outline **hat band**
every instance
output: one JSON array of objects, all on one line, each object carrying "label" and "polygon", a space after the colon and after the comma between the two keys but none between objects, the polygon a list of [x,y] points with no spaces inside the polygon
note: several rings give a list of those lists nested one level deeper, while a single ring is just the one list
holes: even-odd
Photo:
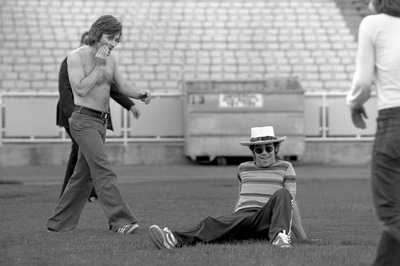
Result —
[{"label": "hat band", "polygon": [[260,137],[252,138],[251,137],[250,142],[254,142],[268,140],[275,140],[278,138],[271,136],[267,136],[263,137]]}]

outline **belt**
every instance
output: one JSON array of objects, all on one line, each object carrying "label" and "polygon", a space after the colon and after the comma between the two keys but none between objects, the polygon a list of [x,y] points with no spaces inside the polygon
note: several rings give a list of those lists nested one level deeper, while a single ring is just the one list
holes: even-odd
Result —
[{"label": "belt", "polygon": [[98,118],[104,120],[109,120],[110,116],[110,113],[108,112],[103,112],[95,110],[77,105],[75,105],[74,110],[74,112],[82,114],[87,115]]},{"label": "belt", "polygon": [[378,114],[381,115],[387,115],[400,114],[400,107],[392,107],[394,108],[383,109],[378,111]]}]

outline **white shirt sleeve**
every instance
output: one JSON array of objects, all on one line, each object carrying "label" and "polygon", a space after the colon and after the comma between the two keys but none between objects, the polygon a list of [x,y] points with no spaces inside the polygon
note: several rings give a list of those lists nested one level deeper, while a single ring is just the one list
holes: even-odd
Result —
[{"label": "white shirt sleeve", "polygon": [[375,57],[375,51],[373,43],[372,35],[370,33],[371,29],[368,20],[368,16],[361,22],[359,30],[358,47],[356,61],[356,69],[353,77],[352,86],[350,91],[347,96],[346,101],[347,105],[352,108],[357,108],[361,106],[370,98],[371,92],[371,87],[373,83],[374,79]]}]

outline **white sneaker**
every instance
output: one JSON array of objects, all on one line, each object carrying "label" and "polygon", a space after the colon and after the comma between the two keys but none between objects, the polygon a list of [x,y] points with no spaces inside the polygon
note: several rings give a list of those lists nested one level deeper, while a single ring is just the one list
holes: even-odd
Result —
[{"label": "white sneaker", "polygon": [[285,230],[282,232],[278,233],[274,240],[273,239],[272,245],[279,246],[277,247],[284,248],[290,248],[291,246],[290,242],[290,238],[287,234],[286,236],[286,232]]},{"label": "white sneaker", "polygon": [[177,246],[178,242],[172,233],[168,228],[164,228],[162,231],[157,225],[152,225],[149,229],[149,235],[152,242],[154,243],[156,247],[160,249],[164,248],[171,249],[175,248]]},{"label": "white sneaker", "polygon": [[136,222],[135,224],[131,224],[125,225],[118,229],[116,232],[122,234],[133,234],[139,227],[139,226]]}]

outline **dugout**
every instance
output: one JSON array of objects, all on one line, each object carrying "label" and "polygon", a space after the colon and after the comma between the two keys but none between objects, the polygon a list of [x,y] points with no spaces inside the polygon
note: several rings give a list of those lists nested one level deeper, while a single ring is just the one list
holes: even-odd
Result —
[{"label": "dugout", "polygon": [[202,81],[186,81],[184,95],[184,111],[185,115],[184,130],[185,141],[184,150],[186,156],[197,162],[210,162],[215,160],[220,165],[226,164],[228,157],[242,157],[251,156],[249,149],[239,144],[240,141],[249,140],[251,127],[272,125],[276,136],[288,136],[282,145],[279,153],[279,157],[291,160],[296,160],[301,157],[305,149],[304,118],[304,90],[296,77],[275,77],[264,80]]}]

